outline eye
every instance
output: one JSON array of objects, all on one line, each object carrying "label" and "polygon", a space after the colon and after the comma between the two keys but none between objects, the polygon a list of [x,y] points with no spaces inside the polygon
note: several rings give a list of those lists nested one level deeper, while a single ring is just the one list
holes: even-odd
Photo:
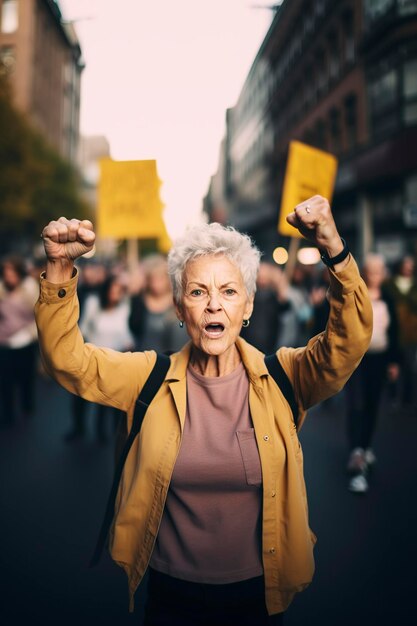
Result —
[{"label": "eye", "polygon": [[203,290],[199,289],[195,289],[190,292],[191,297],[192,296],[197,297],[203,295]]},{"label": "eye", "polygon": [[236,294],[236,291],[232,288],[228,288],[225,290],[225,294],[229,296]]}]

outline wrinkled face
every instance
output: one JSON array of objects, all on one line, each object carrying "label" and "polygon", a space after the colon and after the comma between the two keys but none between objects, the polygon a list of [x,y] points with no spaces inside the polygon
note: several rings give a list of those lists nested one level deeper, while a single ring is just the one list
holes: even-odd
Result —
[{"label": "wrinkled face", "polygon": [[184,321],[189,335],[194,346],[208,355],[220,356],[233,347],[242,327],[242,321],[249,318],[253,308],[253,298],[248,297],[240,270],[226,257],[222,255],[211,255],[198,258],[188,263],[184,272],[182,301],[177,307],[177,316]]}]

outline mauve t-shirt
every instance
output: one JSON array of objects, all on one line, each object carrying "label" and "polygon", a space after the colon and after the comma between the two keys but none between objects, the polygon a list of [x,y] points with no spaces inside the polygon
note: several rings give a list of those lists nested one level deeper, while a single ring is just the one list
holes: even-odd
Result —
[{"label": "mauve t-shirt", "polygon": [[235,582],[262,575],[261,546],[261,524],[262,478],[260,460],[249,410],[249,384],[245,368],[240,364],[232,373],[221,377],[204,377],[189,366],[187,372],[187,409],[182,443],[175,466],[159,532],[150,564],[152,568],[171,576],[194,582],[220,584]]}]

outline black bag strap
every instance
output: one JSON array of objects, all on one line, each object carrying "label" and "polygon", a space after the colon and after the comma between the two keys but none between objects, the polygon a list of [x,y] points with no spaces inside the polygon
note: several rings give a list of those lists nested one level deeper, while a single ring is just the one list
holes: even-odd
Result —
[{"label": "black bag strap", "polygon": [[147,409],[163,382],[167,373],[170,363],[170,359],[168,355],[158,353],[155,364],[137,399],[134,413],[132,426],[117,463],[115,471],[112,485],[98,539],[93,555],[90,562],[90,568],[99,562],[103,548],[107,539],[108,534],[113,518],[116,497],[120,480],[126,459],[136,436],[139,432]]},{"label": "black bag strap", "polygon": [[284,395],[291,408],[295,425],[297,428],[298,424],[299,411],[294,392],[293,387],[276,354],[272,354],[270,355],[265,355],[264,360],[269,372]]}]

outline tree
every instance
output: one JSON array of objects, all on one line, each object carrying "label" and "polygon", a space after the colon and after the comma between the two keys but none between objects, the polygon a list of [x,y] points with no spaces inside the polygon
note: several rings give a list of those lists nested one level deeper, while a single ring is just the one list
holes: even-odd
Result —
[{"label": "tree", "polygon": [[81,183],[78,172],[49,145],[39,132],[32,127],[24,115],[17,111],[12,104],[11,89],[6,74],[0,72],[0,241],[2,252],[8,249],[16,249],[16,244],[29,250],[39,239],[39,235],[44,225],[49,221],[62,215],[91,219],[91,209],[81,196]]}]

